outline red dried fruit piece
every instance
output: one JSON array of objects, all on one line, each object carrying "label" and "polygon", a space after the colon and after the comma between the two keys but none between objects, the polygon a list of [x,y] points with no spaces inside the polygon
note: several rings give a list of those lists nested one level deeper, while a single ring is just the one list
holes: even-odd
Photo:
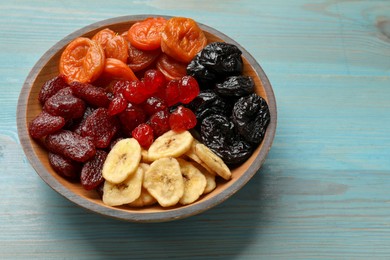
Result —
[{"label": "red dried fruit piece", "polygon": [[160,111],[151,116],[148,122],[148,124],[152,127],[155,138],[159,137],[160,136],[166,132],[170,130],[169,121],[169,115],[168,111],[164,110],[163,110],[161,111]]},{"label": "red dried fruit piece", "polygon": [[122,112],[126,109],[127,105],[127,102],[125,98],[120,94],[118,95],[116,95],[110,102],[108,109],[108,113],[112,116],[118,114]]},{"label": "red dried fruit piece", "polygon": [[56,173],[66,178],[71,179],[78,179],[80,172],[81,168],[80,164],[76,162],[57,154],[48,152],[48,156],[49,162],[52,167]]},{"label": "red dried fruit piece", "polygon": [[92,112],[92,114],[87,117],[83,123],[81,129],[81,136],[86,137],[93,142],[94,145],[98,148],[104,148],[108,147],[110,143],[112,138],[114,137],[117,132],[119,128],[119,123],[117,118],[110,116],[106,108],[98,108]]},{"label": "red dried fruit piece", "polygon": [[31,137],[37,139],[41,138],[49,134],[55,133],[56,132],[60,130],[65,124],[65,119],[62,117],[58,116],[54,116],[44,111],[42,111],[37,117],[30,122],[29,127],[29,132]]},{"label": "red dried fruit piece", "polygon": [[132,81],[128,81],[126,82],[126,86],[123,90],[122,88],[124,98],[128,101],[134,104],[140,104],[146,100],[149,96],[150,95],[145,92],[145,84],[141,81],[136,80]]},{"label": "red dried fruit piece", "polygon": [[61,116],[67,120],[82,117],[85,111],[86,107],[84,101],[70,94],[67,94],[70,88],[65,88],[58,92],[47,100],[43,108],[44,110],[52,115],[57,116]]},{"label": "red dried fruit piece", "polygon": [[103,88],[99,87],[86,83],[76,82],[71,82],[70,86],[73,92],[73,95],[83,100],[88,104],[95,107],[106,107],[109,105],[110,101],[106,91]]},{"label": "red dried fruit piece", "polygon": [[68,87],[65,76],[64,75],[60,75],[58,76],[53,78],[45,82],[41,88],[39,94],[38,99],[42,106],[51,96],[52,96],[62,89]]},{"label": "red dried fruit piece", "polygon": [[152,127],[149,125],[144,123],[139,125],[132,131],[132,137],[136,139],[142,147],[146,148],[147,149],[153,143],[154,139],[154,135]]},{"label": "red dried fruit piece", "polygon": [[141,90],[149,97],[155,93],[160,89],[164,88],[166,84],[166,80],[164,75],[159,71],[154,69],[148,69],[144,74],[143,82],[144,82],[145,90]]},{"label": "red dried fruit piece", "polygon": [[140,124],[146,122],[147,118],[146,114],[143,110],[139,105],[135,105],[131,103],[128,103],[127,108],[122,112],[119,115],[120,122],[122,123],[122,127],[124,132],[129,137],[132,131],[132,130]]},{"label": "red dried fruit piece", "polygon": [[160,111],[169,109],[165,101],[157,97],[149,97],[143,104],[142,102],[142,107],[148,116],[150,116]]},{"label": "red dried fruit piece", "polygon": [[70,130],[80,135],[81,135],[81,129],[87,117],[92,114],[92,113],[95,109],[91,107],[87,107],[84,113],[83,117],[76,120],[74,120],[68,121],[68,125],[66,129]]},{"label": "red dried fruit piece", "polygon": [[188,130],[196,126],[197,122],[196,115],[189,109],[182,106],[179,106],[176,110],[171,113],[169,117],[169,124],[171,129],[177,132]]},{"label": "red dried fruit piece", "polygon": [[198,83],[194,77],[190,76],[183,76],[179,83],[180,93],[180,100],[183,104],[187,104],[191,102],[200,92],[199,86]]},{"label": "red dried fruit piece", "polygon": [[81,185],[87,190],[91,190],[97,188],[104,180],[104,179],[102,175],[102,168],[107,156],[107,152],[101,150],[97,150],[95,156],[90,160],[85,163],[82,168],[80,178]]},{"label": "red dried fruit piece", "polygon": [[168,106],[172,106],[180,102],[180,95],[179,80],[171,80],[167,85],[165,91],[165,100]]},{"label": "red dried fruit piece", "polygon": [[94,144],[90,140],[68,130],[61,130],[53,134],[47,135],[45,139],[46,146],[49,151],[53,153],[58,154],[78,162],[85,162],[92,158],[95,155],[96,151]]}]

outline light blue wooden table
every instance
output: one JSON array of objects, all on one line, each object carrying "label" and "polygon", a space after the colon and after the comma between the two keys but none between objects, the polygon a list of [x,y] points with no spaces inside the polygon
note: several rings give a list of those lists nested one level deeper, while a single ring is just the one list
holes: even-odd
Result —
[{"label": "light blue wooden table", "polygon": [[[390,259],[390,0],[347,1],[327,0],[220,1],[206,0],[188,1],[166,0],[131,1],[40,1],[14,0],[0,2],[0,259],[44,259],[48,258],[71,259],[121,257],[140,259],[265,259],[269,258]],[[119,221],[100,216],[80,208],[57,194],[40,179],[28,162],[19,143],[16,125],[16,112],[18,96],[23,83],[32,67],[46,50],[74,30],[103,19],[132,14],[158,14],[190,17],[223,32],[237,41],[255,57],[269,77],[275,92],[278,108],[278,126],[274,144],[264,165],[255,177],[240,191],[226,202],[202,214],[178,221],[154,224],[138,224]]]}]

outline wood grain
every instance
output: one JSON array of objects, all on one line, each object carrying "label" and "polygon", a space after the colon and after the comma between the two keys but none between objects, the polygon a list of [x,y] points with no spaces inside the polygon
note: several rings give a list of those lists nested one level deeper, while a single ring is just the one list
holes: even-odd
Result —
[{"label": "wood grain", "polygon": [[[50,258],[103,259],[118,257],[141,259],[388,259],[390,255],[390,211],[389,207],[390,163],[390,79],[389,2],[385,0],[366,1],[308,0],[284,1],[245,0],[241,1],[176,1],[172,0],[124,1],[20,1],[0,2],[0,84],[2,92],[0,118],[0,259]],[[75,30],[97,21],[118,16],[145,13],[188,16],[217,29],[236,40],[261,64],[272,84],[278,104],[278,127],[274,143],[262,168],[246,186],[231,198],[213,209],[199,215],[174,222],[147,224],[127,223],[99,216],[76,206],[53,191],[40,179],[28,162],[21,148],[16,129],[16,103],[23,83],[32,67],[43,53],[64,37]]]}]

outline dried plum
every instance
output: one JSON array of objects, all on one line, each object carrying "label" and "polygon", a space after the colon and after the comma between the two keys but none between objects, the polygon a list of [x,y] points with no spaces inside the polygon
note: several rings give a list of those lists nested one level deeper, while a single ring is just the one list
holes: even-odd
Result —
[{"label": "dried plum", "polygon": [[195,77],[198,81],[201,88],[213,86],[215,82],[219,80],[228,76],[236,75],[240,75],[243,70],[243,63],[241,55],[242,53],[240,49],[235,45],[223,42],[214,42],[209,44],[201,51],[197,54],[187,67],[187,74]]},{"label": "dried plum", "polygon": [[268,106],[266,101],[261,97],[254,93],[252,94],[241,98],[234,104],[232,116],[232,120],[238,133],[242,136],[243,139],[251,143],[255,144],[259,144],[262,140],[265,134],[268,125],[270,120],[270,114]]},{"label": "dried plum", "polygon": [[253,152],[252,145],[245,141],[240,139],[240,138],[235,132],[233,123],[225,116],[217,115],[211,115],[203,120],[201,127],[201,139],[203,143],[224,160],[225,163],[229,165],[236,165],[242,163],[250,157]]},{"label": "dried plum", "polygon": [[231,104],[227,103],[224,99],[219,96],[212,90],[202,90],[200,93],[188,106],[195,114],[197,118],[199,124],[208,116],[216,114],[228,116],[230,115],[231,108]]},{"label": "dried plum", "polygon": [[218,94],[222,96],[233,97],[241,97],[246,96],[254,92],[254,87],[255,87],[253,79],[249,76],[246,76],[241,75],[237,76],[231,76],[221,83],[217,83],[214,90]]}]

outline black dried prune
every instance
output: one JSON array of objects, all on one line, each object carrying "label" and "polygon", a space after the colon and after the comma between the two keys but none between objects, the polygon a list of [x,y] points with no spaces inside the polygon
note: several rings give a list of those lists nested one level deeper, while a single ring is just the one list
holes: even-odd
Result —
[{"label": "black dried prune", "polygon": [[208,147],[215,153],[222,158],[225,163],[229,165],[235,165],[240,164],[247,160],[251,155],[253,151],[252,145],[240,139],[240,138],[235,132],[233,123],[229,121],[227,117],[219,115],[213,115],[204,119],[201,125],[201,139],[204,144]]},{"label": "black dried prune", "polygon": [[270,121],[270,114],[268,106],[266,100],[254,93],[253,94],[240,98],[234,105],[232,115],[232,120],[235,126],[235,128],[242,138],[247,141],[254,144],[259,144],[263,139],[268,125]]},{"label": "black dried prune", "polygon": [[195,114],[197,118],[199,124],[208,116],[215,114],[224,115],[229,116],[232,108],[231,104],[227,103],[224,99],[219,96],[212,90],[202,90],[196,98],[192,102],[188,104],[188,108],[190,108]]},{"label": "black dried prune", "polygon": [[246,76],[240,75],[238,76],[231,76],[221,83],[216,84],[215,89],[214,89],[216,93],[222,96],[231,97],[241,97],[246,96],[254,92],[254,87],[255,87],[253,79],[249,76]]},{"label": "black dried prune", "polygon": [[209,44],[199,52],[189,64],[187,67],[187,74],[196,78],[201,88],[210,88],[219,80],[228,76],[239,75],[243,72],[243,63],[241,55],[242,53],[240,49],[235,45],[223,42],[214,42]]}]

